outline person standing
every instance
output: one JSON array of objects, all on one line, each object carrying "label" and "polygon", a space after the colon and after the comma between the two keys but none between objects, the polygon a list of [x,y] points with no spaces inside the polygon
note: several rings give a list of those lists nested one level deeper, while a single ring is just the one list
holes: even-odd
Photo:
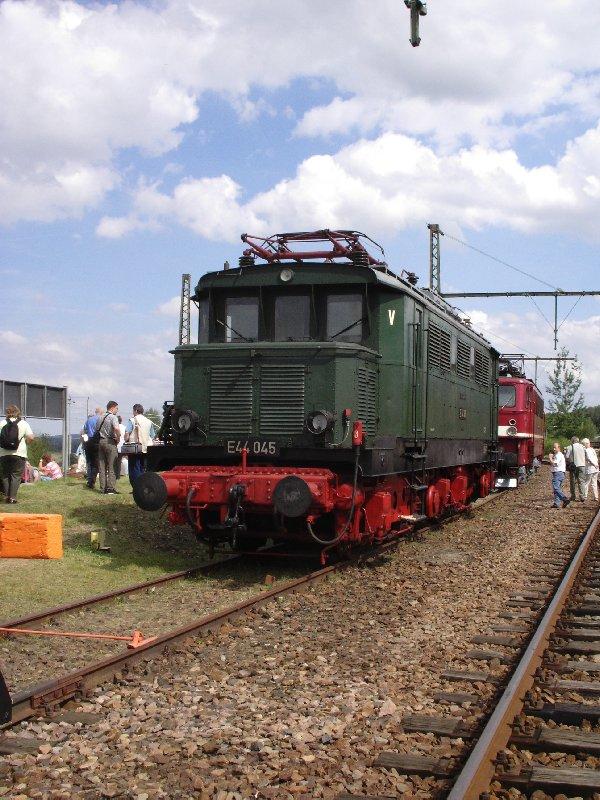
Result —
[{"label": "person standing", "polygon": [[6,418],[0,422],[0,473],[3,493],[7,504],[17,503],[16,497],[28,456],[27,444],[33,441],[34,435],[29,423],[21,419],[20,409],[14,405],[9,405],[6,409]]},{"label": "person standing", "polygon": [[577,436],[573,436],[570,444],[567,448],[564,455],[566,460],[567,468],[569,472],[571,501],[576,501],[578,492],[580,501],[584,502],[585,497],[584,493],[585,489],[585,468],[586,464],[585,449]]},{"label": "person standing", "polygon": [[103,412],[102,408],[96,407],[94,415],[89,415],[83,426],[81,433],[86,460],[87,472],[87,479],[86,484],[88,488],[93,489],[98,475],[98,443],[94,437],[97,425],[102,416]]},{"label": "person standing", "polygon": [[596,452],[591,446],[589,438],[584,438],[581,442],[585,449],[586,462],[585,473],[585,487],[584,499],[587,500],[590,488],[592,489],[593,497],[596,502],[598,501],[598,481],[599,467],[598,456]]},{"label": "person standing", "polygon": [[124,454],[122,452],[122,446],[125,441],[125,437],[126,427],[122,421],[122,417],[118,415],[119,428],[120,432],[120,437],[117,446],[118,455],[117,460],[116,475],[116,479],[119,480],[122,474]]},{"label": "person standing", "polygon": [[552,486],[554,497],[554,501],[553,508],[561,508],[560,502],[566,508],[571,500],[562,492],[562,484],[565,478],[566,462],[559,443],[554,443],[553,448],[553,452],[549,454],[549,459],[551,464]]},{"label": "person standing", "polygon": [[118,452],[117,447],[120,437],[120,432],[117,414],[119,405],[114,401],[110,401],[107,405],[107,411],[98,422],[97,433],[99,438],[98,451],[98,468],[99,486],[101,493],[110,494],[118,494],[115,487]]},{"label": "person standing", "polygon": [[134,480],[145,471],[148,445],[150,445],[156,434],[154,424],[148,417],[144,416],[144,407],[140,404],[133,405],[133,416],[129,421],[126,427],[126,441],[132,443],[139,443],[141,452],[128,454],[128,459],[129,479],[133,487]]}]

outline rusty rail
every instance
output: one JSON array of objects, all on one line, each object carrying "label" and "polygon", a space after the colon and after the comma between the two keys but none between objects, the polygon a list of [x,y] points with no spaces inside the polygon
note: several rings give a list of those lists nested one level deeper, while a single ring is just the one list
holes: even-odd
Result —
[{"label": "rusty rail", "polygon": [[[15,693],[12,697],[12,725],[38,714],[47,708],[65,701],[86,691],[117,672],[124,666],[143,659],[148,660],[157,656],[169,645],[188,637],[208,631],[278,596],[306,589],[335,572],[360,562],[364,558],[393,549],[404,539],[399,537],[365,553],[359,553],[356,558],[328,566],[207,616],[160,636],[148,643],[85,666],[68,674],[36,685]],[[242,558],[248,554],[240,553],[228,557],[218,562],[209,562],[181,572],[169,574],[161,578],[103,594],[4,623],[3,627],[10,628],[103,601],[121,595],[165,582]],[[474,504],[474,510],[504,494],[494,493]],[[461,515],[451,515],[443,524],[454,522]],[[260,554],[269,555],[272,548],[265,548]],[[427,530],[428,525],[419,530]]]},{"label": "rusty rail", "polygon": [[167,646],[190,636],[205,632],[221,625],[225,622],[267,602],[278,596],[305,589],[327,577],[333,572],[345,566],[351,562],[344,562],[337,565],[329,566],[289,582],[195,621],[156,638],[153,642],[141,646],[133,650],[121,651],[115,655],[72,672],[62,677],[45,682],[16,693],[12,698],[12,724],[23,720],[40,713],[45,707],[61,702],[89,689],[105,677],[113,674],[127,664],[146,658],[153,658],[162,652]]},{"label": "rusty rail", "polygon": [[568,568],[534,634],[515,670],[495,709],[484,728],[471,754],[465,763],[448,795],[447,800],[478,800],[481,794],[488,791],[495,769],[495,761],[500,751],[506,747],[511,736],[513,722],[524,707],[526,693],[533,685],[536,673],[560,615],[564,608],[582,565],[600,525],[600,510],[594,518],[576,551]]},{"label": "rusty rail", "polygon": [[61,605],[25,616],[2,622],[0,628],[8,628],[21,627],[45,619],[89,606],[112,600],[117,597],[137,592],[179,579],[187,578],[199,573],[209,571],[224,564],[239,560],[246,554],[242,553],[236,553],[216,561],[206,562],[185,570],[167,574],[155,579],[123,587],[66,604]]}]

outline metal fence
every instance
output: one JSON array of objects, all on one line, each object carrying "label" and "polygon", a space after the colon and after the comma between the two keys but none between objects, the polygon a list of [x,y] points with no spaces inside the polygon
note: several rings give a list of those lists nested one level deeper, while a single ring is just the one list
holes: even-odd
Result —
[{"label": "metal fence", "polygon": [[23,416],[35,419],[62,420],[62,436],[63,470],[65,476],[70,466],[70,444],[68,418],[69,414],[68,391],[67,386],[59,387],[23,382],[0,380],[0,407],[2,414],[8,405],[14,405],[19,407]]}]

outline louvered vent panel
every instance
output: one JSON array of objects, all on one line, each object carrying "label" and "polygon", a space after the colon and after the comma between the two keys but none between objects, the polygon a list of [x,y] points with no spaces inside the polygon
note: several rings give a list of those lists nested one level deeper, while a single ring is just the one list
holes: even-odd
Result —
[{"label": "louvered vent panel", "polygon": [[304,429],[305,413],[305,370],[303,365],[270,365],[261,367],[260,396],[260,433],[264,435],[281,435],[302,433]]},{"label": "louvered vent panel", "polygon": [[459,340],[457,344],[457,374],[461,377],[466,378],[470,378],[470,346],[464,343]]},{"label": "louvered vent panel", "polygon": [[434,366],[444,370],[450,370],[451,364],[451,334],[430,322],[428,334],[428,367]]},{"label": "louvered vent panel", "polygon": [[490,361],[488,356],[476,350],[475,355],[475,377],[478,382],[484,384],[489,384]]},{"label": "louvered vent panel", "polygon": [[449,371],[451,367],[451,334],[445,330],[441,330],[441,342],[440,353],[441,363],[440,365],[443,370]]},{"label": "louvered vent panel", "polygon": [[358,370],[357,382],[358,400],[358,419],[362,421],[368,436],[374,436],[376,432],[376,414],[377,392],[377,375],[375,371],[362,365]]},{"label": "louvered vent panel", "polygon": [[252,372],[250,366],[241,367],[237,366],[220,365],[210,367],[210,403],[209,407],[210,421],[210,432],[216,434],[252,434]]},{"label": "louvered vent panel", "polygon": [[427,354],[429,367],[441,367],[441,329],[436,325],[430,322],[428,332],[428,350]]}]

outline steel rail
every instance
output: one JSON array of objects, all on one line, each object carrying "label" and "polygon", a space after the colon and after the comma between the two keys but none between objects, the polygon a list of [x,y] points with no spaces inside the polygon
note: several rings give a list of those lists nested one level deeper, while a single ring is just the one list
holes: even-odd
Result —
[{"label": "steel rail", "polygon": [[[60,605],[24,616],[0,622],[0,628],[16,628],[76,610],[108,601],[124,595],[131,594],[176,580],[190,577],[201,572],[208,572],[220,566],[238,561],[250,555],[254,557],[259,556],[293,557],[308,558],[310,554],[306,553],[298,554],[279,553],[277,546],[258,549],[249,553],[244,551],[226,556],[216,561],[208,561],[184,570],[166,574],[155,579],[130,585],[69,603]],[[477,501],[471,506],[474,510],[493,499],[502,496],[503,492],[497,492]],[[453,515],[445,520],[441,520],[444,524],[457,518],[461,515]],[[425,530],[428,526],[416,529],[420,531]]]},{"label": "steel rail", "polygon": [[[124,650],[100,661],[92,663],[58,678],[43,682],[15,693],[12,697],[12,720],[6,725],[0,725],[0,731],[38,714],[48,707],[59,704],[88,690],[106,678],[111,677],[124,666],[144,659],[149,660],[161,654],[169,645],[188,637],[211,630],[234,618],[266,603],[276,597],[308,588],[333,573],[357,564],[366,558],[386,552],[397,547],[405,537],[398,537],[368,551],[359,553],[355,558],[325,567],[236,604],[203,617],[157,637],[152,641],[138,647],[134,650]],[[499,491],[480,500],[471,506],[474,510],[505,494]],[[459,513],[441,521],[444,526],[460,518]],[[223,562],[211,562],[214,565],[243,557],[244,552],[232,556]],[[432,526],[425,526],[416,530],[423,532]],[[205,566],[211,566],[210,562],[193,569],[201,569]],[[267,548],[264,552],[269,556],[271,548]],[[43,616],[52,616],[47,611]],[[76,602],[73,607],[81,607]]]},{"label": "steel rail", "polygon": [[525,705],[525,694],[533,686],[536,672],[540,665],[559,617],[565,606],[585,558],[600,526],[600,511],[598,511],[583,537],[547,609],[537,627],[511,678],[469,757],[463,766],[446,800],[477,800],[483,792],[487,792],[495,771],[495,761],[500,751],[506,747],[512,734],[512,724]]},{"label": "steel rail", "polygon": [[115,655],[73,671],[66,675],[34,686],[12,695],[12,725],[39,713],[47,706],[64,701],[96,685],[101,679],[118,671],[124,666],[149,657],[156,657],[169,645],[188,637],[208,631],[252,609],[260,606],[279,596],[303,590],[326,578],[332,573],[357,562],[353,561],[329,566],[288,582],[274,589],[267,591],[229,607],[205,616],[156,638],[153,642],[141,646],[134,651],[128,650],[121,651]]},{"label": "steel rail", "polygon": [[190,577],[200,572],[209,571],[219,566],[241,559],[246,554],[242,553],[235,553],[217,561],[206,562],[185,570],[167,574],[155,579],[127,586],[76,601],[40,611],[33,614],[10,620],[1,623],[0,628],[20,627],[27,624],[106,601],[128,594],[133,593],[179,579]]}]

